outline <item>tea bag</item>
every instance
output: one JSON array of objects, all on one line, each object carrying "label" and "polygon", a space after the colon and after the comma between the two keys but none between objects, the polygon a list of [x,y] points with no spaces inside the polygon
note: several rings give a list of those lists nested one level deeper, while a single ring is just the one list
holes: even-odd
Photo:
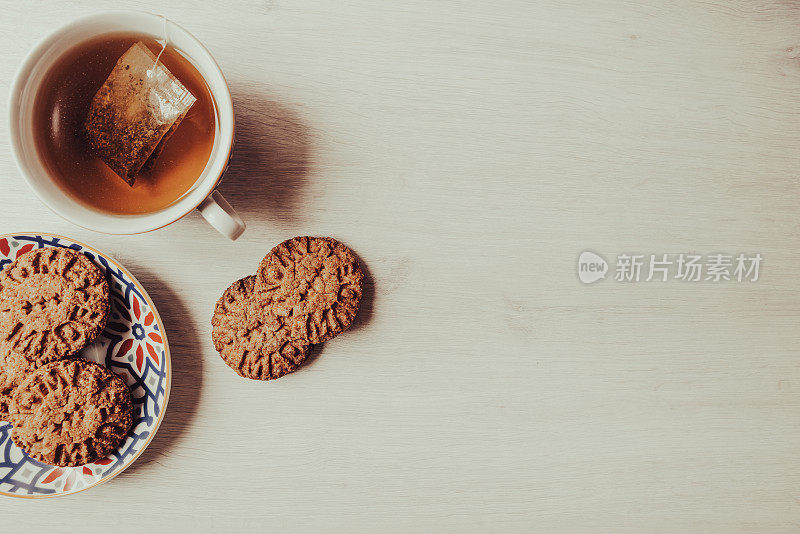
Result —
[{"label": "tea bag", "polygon": [[103,85],[94,96],[84,125],[88,144],[111,169],[130,185],[134,184],[136,176],[146,164],[150,168],[159,154],[163,148],[163,144],[177,127],[196,99],[141,41],[132,46],[118,61]]}]

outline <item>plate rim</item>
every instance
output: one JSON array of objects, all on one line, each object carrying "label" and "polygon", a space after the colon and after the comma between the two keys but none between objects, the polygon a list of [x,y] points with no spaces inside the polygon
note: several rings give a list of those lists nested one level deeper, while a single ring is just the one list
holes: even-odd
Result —
[{"label": "plate rim", "polygon": [[62,493],[28,495],[7,492],[0,490],[0,495],[17,498],[28,499],[46,499],[70,496],[94,488],[111,480],[123,472],[138,459],[151,443],[158,431],[162,422],[168,406],[171,389],[172,375],[171,356],[167,333],[159,312],[147,291],[140,281],[115,259],[111,256],[78,240],[59,234],[44,232],[6,232],[0,234],[0,239],[22,235],[29,236],[44,236],[63,239],[79,245],[85,249],[105,258],[132,280],[138,287],[153,312],[163,339],[163,344],[166,357],[166,383],[163,406],[153,428],[143,446],[130,460],[114,473],[91,484],[82,488]]}]

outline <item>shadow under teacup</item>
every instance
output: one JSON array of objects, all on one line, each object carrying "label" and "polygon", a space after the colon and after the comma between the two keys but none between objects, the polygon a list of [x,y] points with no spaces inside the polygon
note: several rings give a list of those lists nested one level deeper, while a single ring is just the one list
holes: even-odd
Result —
[{"label": "shadow under teacup", "polygon": [[[10,97],[10,133],[13,152],[24,179],[42,201],[55,212],[75,224],[96,231],[115,234],[130,234],[146,232],[171,224],[197,208],[208,222],[224,235],[234,240],[245,230],[245,224],[215,188],[221,179],[229,161],[234,141],[234,114],[231,96],[223,74],[208,50],[195,38],[181,27],[161,16],[142,12],[108,12],[94,15],[75,21],[51,34],[30,53],[21,67],[12,86]],[[214,101],[217,122],[212,149],[206,165],[192,187],[168,206],[157,211],[139,214],[121,215],[95,209],[68,194],[49,172],[36,145],[34,111],[36,97],[48,73],[66,50],[92,38],[118,32],[130,32],[162,39],[166,34],[169,44],[191,61],[206,83]]]}]

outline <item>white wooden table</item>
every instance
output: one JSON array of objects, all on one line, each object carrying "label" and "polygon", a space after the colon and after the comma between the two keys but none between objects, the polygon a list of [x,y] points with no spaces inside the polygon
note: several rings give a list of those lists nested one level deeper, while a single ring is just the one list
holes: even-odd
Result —
[{"label": "white wooden table", "polygon": [[[249,223],[243,238],[229,243],[195,215],[147,235],[115,237],[82,230],[54,216],[29,193],[11,159],[4,108],[0,136],[0,231],[45,231],[65,234],[106,251],[126,265],[145,285],[165,318],[175,374],[170,405],[157,437],[136,465],[108,484],[71,497],[41,501],[1,499],[0,522],[8,532],[157,532],[222,531],[299,532],[797,532],[800,527],[800,365],[798,346],[800,238],[797,203],[800,178],[800,10],[792,1],[547,1],[375,2],[365,0],[176,2],[117,3],[163,13],[188,28],[212,50],[230,81],[237,113],[238,144],[222,191]],[[301,371],[270,384],[242,380],[224,365],[211,346],[209,325],[214,301],[233,280],[252,272],[268,249],[288,236],[333,235],[357,250],[370,274],[367,296],[356,328],[328,344]],[[576,259],[587,248],[614,263],[617,253],[760,253],[764,259],[758,283],[658,282],[580,284]],[[27,51],[47,32],[70,19],[111,7],[100,0],[4,2],[0,19],[0,101],[6,102],[11,77]]]}]

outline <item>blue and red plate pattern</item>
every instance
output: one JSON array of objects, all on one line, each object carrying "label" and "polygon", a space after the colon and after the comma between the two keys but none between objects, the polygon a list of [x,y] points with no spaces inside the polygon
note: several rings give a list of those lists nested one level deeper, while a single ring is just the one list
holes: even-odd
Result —
[{"label": "blue and red plate pattern", "polygon": [[141,454],[155,434],[163,417],[168,399],[171,379],[170,355],[162,322],[151,300],[141,285],[122,267],[112,259],[87,246],[64,237],[50,234],[22,235],[0,235],[0,271],[20,255],[35,248],[54,247],[70,248],[86,255],[105,273],[110,287],[112,305],[108,325],[95,342],[81,352],[83,357],[103,364],[125,379],[131,390],[134,403],[134,421],[132,430],[116,452],[94,463],[72,468],[53,467],[33,460],[12,442],[11,425],[0,421],[0,494],[22,497],[50,497],[70,494],[92,487],[112,478],[121,472]]}]

